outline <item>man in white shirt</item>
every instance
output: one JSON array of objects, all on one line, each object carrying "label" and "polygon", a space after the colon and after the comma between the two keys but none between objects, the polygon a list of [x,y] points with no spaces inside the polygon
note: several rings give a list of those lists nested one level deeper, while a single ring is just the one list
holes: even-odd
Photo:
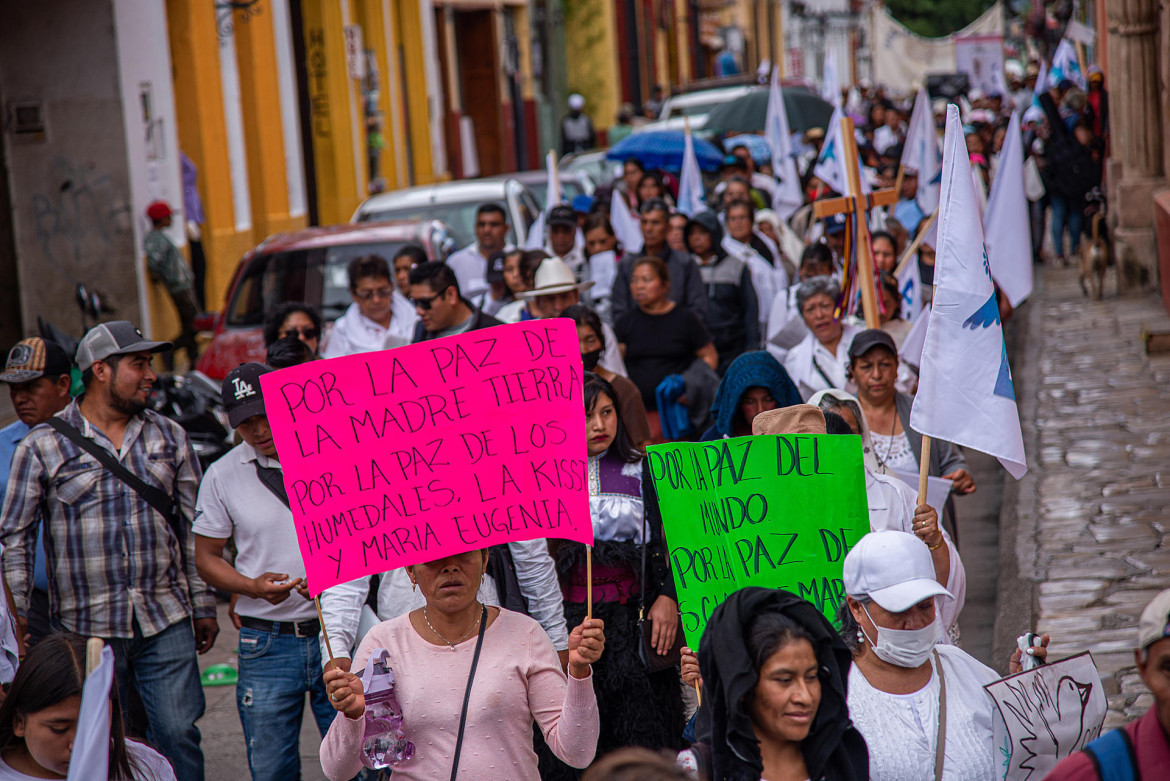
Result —
[{"label": "man in white shirt", "polygon": [[[207,584],[240,596],[235,608],[240,621],[237,705],[245,737],[253,780],[300,778],[299,738],[306,692],[310,697],[310,707],[323,738],[334,716],[320,674],[319,623],[305,583],[305,570],[283,482],[280,464],[264,407],[259,377],[274,370],[262,364],[248,363],[233,369],[224,380],[222,394],[229,421],[244,441],[209,467],[199,488],[194,522],[196,567]],[[233,539],[238,552],[233,567],[221,555],[228,540]]]},{"label": "man in white shirt", "polygon": [[347,269],[350,291],[353,302],[344,314],[336,320],[322,352],[323,357],[328,358],[373,351],[409,344],[418,318],[413,307],[404,297],[395,296],[396,286],[391,278],[390,266],[383,257],[368,255],[352,259]]},{"label": "man in white shirt", "polygon": [[476,210],[475,229],[476,241],[450,255],[446,262],[456,275],[462,295],[474,302],[490,289],[486,276],[488,260],[494,252],[508,250],[507,237],[509,226],[505,209],[497,203],[489,202],[480,205]]}]

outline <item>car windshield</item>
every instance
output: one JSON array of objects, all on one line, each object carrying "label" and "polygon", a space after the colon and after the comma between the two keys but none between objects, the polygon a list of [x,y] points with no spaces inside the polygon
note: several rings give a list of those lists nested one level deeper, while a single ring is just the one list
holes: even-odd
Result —
[{"label": "car windshield", "polygon": [[[459,247],[466,246],[475,240],[474,228],[476,216],[476,210],[482,201],[478,200],[459,203],[430,203],[407,207],[368,211],[361,214],[360,219],[364,221],[405,220],[413,221],[426,220],[441,220],[449,226],[451,236]],[[509,229],[509,241],[515,242],[514,231]]]},{"label": "car windshield", "polygon": [[341,315],[352,302],[348,287],[347,266],[350,261],[364,255],[375,254],[389,260],[405,242],[382,242],[333,246],[258,255],[251,259],[227,309],[226,325],[240,327],[255,327],[263,324],[266,313],[284,301],[302,301],[319,308],[325,322],[331,322]]}]

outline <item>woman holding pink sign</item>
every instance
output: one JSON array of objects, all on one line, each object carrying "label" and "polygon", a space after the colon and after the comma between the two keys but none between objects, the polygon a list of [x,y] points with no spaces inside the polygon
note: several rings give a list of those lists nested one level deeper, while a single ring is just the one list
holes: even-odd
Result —
[{"label": "woman holding pink sign", "polygon": [[660,519],[646,517],[642,488],[650,484],[641,453],[635,449],[622,422],[622,410],[613,386],[596,374],[586,372],[584,386],[590,505],[594,535],[591,573],[587,564],[584,544],[550,539],[563,592],[566,623],[572,625],[586,616],[591,585],[593,615],[604,619],[610,650],[593,672],[601,723],[598,756],[627,745],[655,749],[680,749],[684,717],[677,664],[681,633],[674,583],[668,567]]},{"label": "woman holding pink sign", "polygon": [[[605,645],[604,622],[596,618],[583,621],[570,634],[567,678],[550,639],[538,623],[522,614],[480,604],[476,593],[486,571],[488,552],[481,549],[406,568],[412,584],[425,596],[424,607],[375,626],[365,637],[354,654],[353,669],[363,669],[370,657],[386,651],[394,676],[394,693],[401,708],[405,738],[416,746],[412,755],[392,765],[395,781],[497,778],[538,781],[537,757],[533,749],[532,725],[535,720],[552,751],[567,764],[583,769],[595,758],[600,720],[590,667],[600,659]],[[323,675],[332,706],[345,717],[335,719],[321,746],[320,757],[326,776],[335,781],[353,778],[363,767],[363,745],[368,736],[366,700],[361,677],[330,666]]]}]

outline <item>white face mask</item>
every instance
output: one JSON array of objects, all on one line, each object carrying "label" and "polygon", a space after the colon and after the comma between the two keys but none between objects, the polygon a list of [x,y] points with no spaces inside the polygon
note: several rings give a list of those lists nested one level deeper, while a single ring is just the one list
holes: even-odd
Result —
[{"label": "white face mask", "polygon": [[878,658],[890,664],[905,668],[917,668],[926,662],[939,637],[940,626],[937,617],[927,626],[917,630],[900,630],[877,626],[863,602],[863,610],[878,631],[878,639],[876,643],[866,634],[865,636]]}]

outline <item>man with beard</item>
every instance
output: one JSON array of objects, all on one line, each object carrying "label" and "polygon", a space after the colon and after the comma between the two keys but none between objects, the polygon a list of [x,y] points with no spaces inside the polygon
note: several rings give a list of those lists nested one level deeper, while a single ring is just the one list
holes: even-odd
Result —
[{"label": "man with beard", "polygon": [[196,655],[210,649],[218,632],[214,599],[195,570],[194,539],[190,529],[201,468],[181,426],[145,408],[156,375],[151,367],[152,354],[171,349],[171,343],[149,341],[128,320],[98,324],[81,339],[75,358],[82,375],[85,392],[49,421],[32,429],[16,447],[0,522],[3,573],[13,595],[22,626],[28,608],[38,527],[43,523],[52,625],[65,631],[103,639],[114,651],[121,701],[130,703],[132,687],[146,709],[145,738],[165,754],[180,781],[203,781],[204,770],[197,719],[203,715],[204,703]]}]

